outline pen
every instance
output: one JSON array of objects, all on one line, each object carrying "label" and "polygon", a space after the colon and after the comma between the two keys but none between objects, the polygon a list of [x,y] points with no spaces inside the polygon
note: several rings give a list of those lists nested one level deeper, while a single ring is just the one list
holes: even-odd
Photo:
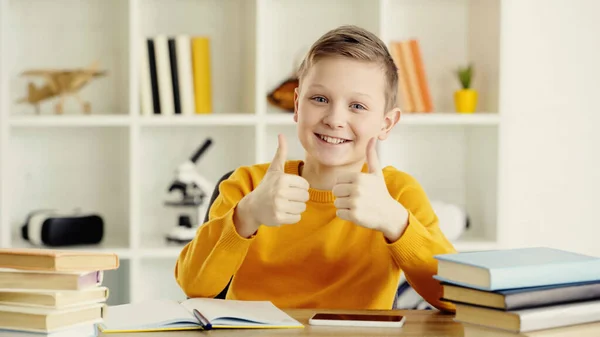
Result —
[{"label": "pen", "polygon": [[201,325],[203,329],[208,330],[212,328],[212,326],[208,319],[205,318],[197,309],[193,309],[194,316],[197,318]]}]

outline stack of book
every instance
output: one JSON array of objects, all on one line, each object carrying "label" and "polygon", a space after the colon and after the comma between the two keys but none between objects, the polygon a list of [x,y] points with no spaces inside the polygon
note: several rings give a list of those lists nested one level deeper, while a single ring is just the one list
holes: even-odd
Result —
[{"label": "stack of book", "polygon": [[15,337],[40,337],[44,336],[61,337],[84,337],[97,335],[97,324],[103,321],[109,289],[102,286],[103,274],[105,270],[117,269],[119,265],[118,257],[114,254],[71,251],[61,251],[46,249],[0,249],[0,337],[8,336]]},{"label": "stack of book", "polygon": [[581,336],[587,333],[600,337],[600,258],[544,247],[533,247],[508,250],[496,250],[438,255],[438,274],[433,277],[441,282],[443,289],[442,300],[454,303],[456,307],[455,321],[463,323],[466,336]]}]

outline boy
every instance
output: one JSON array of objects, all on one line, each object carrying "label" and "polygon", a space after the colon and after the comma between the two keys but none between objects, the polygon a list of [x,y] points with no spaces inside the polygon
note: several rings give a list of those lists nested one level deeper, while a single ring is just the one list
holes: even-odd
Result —
[{"label": "boy", "polygon": [[326,33],[312,47],[299,69],[299,86],[296,90],[294,119],[297,124],[297,133],[306,154],[304,160],[286,160],[286,140],[280,134],[277,151],[271,163],[238,168],[220,187],[220,194],[210,209],[210,220],[199,228],[195,239],[183,248],[175,268],[176,281],[189,297],[215,297],[230,283],[227,299],[268,300],[283,308],[391,309],[401,272],[423,298],[440,310],[455,311],[452,304],[440,301],[442,287],[432,277],[437,271],[437,263],[433,255],[456,252],[438,227],[438,221],[422,188],[412,177],[391,167],[381,168],[375,151],[376,141],[385,139],[401,116],[396,104],[397,69],[385,45],[375,35],[354,26],[344,26]]}]

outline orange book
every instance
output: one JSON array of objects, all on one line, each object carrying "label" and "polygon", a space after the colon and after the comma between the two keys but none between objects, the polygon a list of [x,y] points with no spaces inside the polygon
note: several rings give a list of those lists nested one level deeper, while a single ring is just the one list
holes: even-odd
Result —
[{"label": "orange book", "polygon": [[414,112],[414,101],[410,94],[407,76],[407,72],[405,63],[403,60],[401,48],[398,42],[391,42],[391,55],[395,62],[398,69],[398,96],[399,104],[403,112]]},{"label": "orange book", "polygon": [[0,268],[7,268],[27,270],[52,271],[75,271],[110,270],[119,268],[119,260],[117,255],[113,253],[101,252],[86,252],[71,250],[35,249],[24,249],[0,249]]},{"label": "orange book", "polygon": [[192,51],[192,63],[195,105],[195,110],[197,114],[204,114],[212,112],[211,63],[210,52],[210,40],[206,37],[192,37],[191,47]]},{"label": "orange book", "polygon": [[419,42],[415,39],[411,39],[409,42],[411,52],[414,63],[419,90],[422,100],[424,108],[422,112],[433,112],[433,106],[432,99],[430,93],[424,65],[420,48]]},{"label": "orange book", "polygon": [[402,58],[403,62],[406,66],[407,75],[409,90],[413,99],[415,112],[423,112],[425,109],[424,103],[422,97],[420,93],[419,85],[415,63],[411,49],[409,41],[401,41],[400,46],[402,53]]}]

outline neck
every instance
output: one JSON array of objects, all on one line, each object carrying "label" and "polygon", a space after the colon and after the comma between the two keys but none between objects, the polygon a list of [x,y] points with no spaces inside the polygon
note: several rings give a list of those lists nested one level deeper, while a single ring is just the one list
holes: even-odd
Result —
[{"label": "neck", "polygon": [[332,190],[336,182],[339,175],[349,172],[360,172],[363,168],[364,164],[360,162],[350,164],[342,166],[327,166],[321,164],[317,161],[308,157],[304,160],[304,164],[299,169],[299,175],[306,179],[309,183],[311,188],[319,190]]}]

